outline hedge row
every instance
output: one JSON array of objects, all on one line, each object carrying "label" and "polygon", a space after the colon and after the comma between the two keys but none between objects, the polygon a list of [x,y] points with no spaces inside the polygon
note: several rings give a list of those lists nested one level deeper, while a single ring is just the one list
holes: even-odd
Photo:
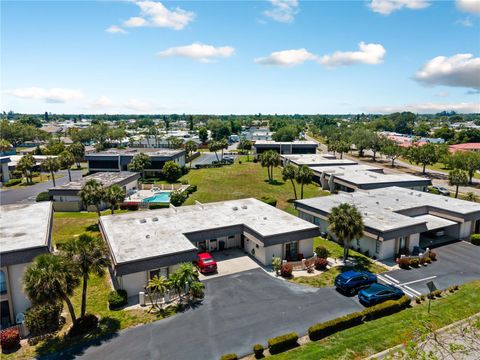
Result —
[{"label": "hedge row", "polygon": [[272,338],[268,340],[268,344],[269,350],[271,354],[276,354],[287,350],[297,346],[298,336],[297,332],[292,332],[283,335]]},{"label": "hedge row", "polygon": [[311,340],[318,340],[331,335],[339,331],[344,330],[359,325],[364,322],[380,318],[400,311],[406,308],[410,305],[411,300],[408,296],[404,296],[398,300],[390,300],[380,304],[367,308],[362,311],[354,313],[338,318],[326,322],[313,325],[308,330],[308,334]]},{"label": "hedge row", "polygon": [[20,184],[22,181],[21,177],[20,179],[11,179],[4,183],[5,188],[6,187],[9,187]]},{"label": "hedge row", "polygon": [[480,234],[472,234],[470,238],[472,244],[479,246],[480,246]]}]

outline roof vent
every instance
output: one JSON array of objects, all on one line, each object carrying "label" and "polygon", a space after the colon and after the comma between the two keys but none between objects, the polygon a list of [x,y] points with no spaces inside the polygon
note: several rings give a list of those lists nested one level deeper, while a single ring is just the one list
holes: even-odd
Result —
[{"label": "roof vent", "polygon": [[154,222],[158,221],[158,219],[159,218],[155,217],[153,218],[152,219],[153,223]]},{"label": "roof vent", "polygon": [[139,222],[142,223],[146,223],[146,219],[140,219]]},{"label": "roof vent", "polygon": [[379,203],[380,202],[376,201],[376,204],[379,205]]},{"label": "roof vent", "polygon": [[267,220],[267,217],[262,218],[265,220]]},{"label": "roof vent", "polygon": [[398,203],[399,199],[398,198],[395,199]]},{"label": "roof vent", "polygon": [[243,209],[247,209],[248,208],[247,205],[242,205],[241,208]]},{"label": "roof vent", "polygon": [[237,212],[238,208],[237,206],[233,206],[232,208],[235,212],[236,210]]},{"label": "roof vent", "polygon": [[150,237],[149,233],[148,235],[147,233],[146,238],[149,239]]}]

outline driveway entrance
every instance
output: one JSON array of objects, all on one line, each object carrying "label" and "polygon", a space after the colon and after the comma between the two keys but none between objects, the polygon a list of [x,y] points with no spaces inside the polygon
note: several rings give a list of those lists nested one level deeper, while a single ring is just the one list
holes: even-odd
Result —
[{"label": "driveway entrance", "polygon": [[242,249],[234,248],[229,249],[225,249],[221,251],[218,251],[211,253],[213,258],[217,263],[217,272],[212,274],[205,274],[207,275],[200,274],[200,280],[204,280],[233,274],[253,269],[260,268],[260,265],[243,251]]}]

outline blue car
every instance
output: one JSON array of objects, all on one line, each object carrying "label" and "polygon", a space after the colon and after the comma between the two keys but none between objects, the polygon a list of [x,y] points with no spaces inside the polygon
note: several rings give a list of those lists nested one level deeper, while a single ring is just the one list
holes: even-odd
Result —
[{"label": "blue car", "polygon": [[350,270],[352,271],[347,271],[339,275],[335,278],[335,286],[340,290],[348,294],[353,295],[357,293],[357,291],[372,284],[377,283],[377,276],[369,272],[361,272]]},{"label": "blue car", "polygon": [[372,285],[359,291],[358,296],[361,303],[368,306],[374,305],[383,302],[387,300],[396,300],[400,298],[405,295],[403,291],[395,286],[390,285],[376,284]]}]

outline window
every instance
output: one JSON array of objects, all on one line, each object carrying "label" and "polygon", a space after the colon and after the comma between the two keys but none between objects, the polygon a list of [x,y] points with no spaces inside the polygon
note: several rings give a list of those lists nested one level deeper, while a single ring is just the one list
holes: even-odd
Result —
[{"label": "window", "polygon": [[376,244],[375,252],[378,254],[380,253],[381,249],[382,242],[379,239],[378,241],[377,239]]},{"label": "window", "polygon": [[3,294],[7,292],[6,282],[6,278],[4,272],[2,271],[0,271],[0,294]]},{"label": "window", "polygon": [[163,267],[159,269],[151,270],[149,273],[149,279],[151,279],[155,277],[156,276],[161,277],[159,276],[163,276],[168,277],[169,275],[168,267]]},{"label": "window", "polygon": [[360,239],[356,239],[356,241],[357,247],[360,247]]}]

